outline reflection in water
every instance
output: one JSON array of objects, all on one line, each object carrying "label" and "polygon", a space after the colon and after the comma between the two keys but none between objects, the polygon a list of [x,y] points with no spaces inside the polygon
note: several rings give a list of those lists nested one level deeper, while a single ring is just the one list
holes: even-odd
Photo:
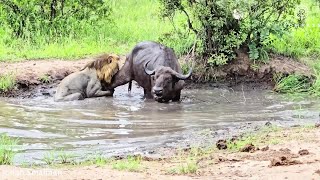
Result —
[{"label": "reflection in water", "polygon": [[20,138],[22,152],[18,155],[25,161],[42,157],[45,151],[57,148],[61,148],[78,153],[102,151],[106,154],[123,153],[143,147],[155,147],[181,139],[181,135],[187,132],[208,129],[218,129],[223,126],[233,126],[238,122],[267,121],[271,120],[289,122],[315,121],[318,116],[319,101],[305,99],[295,102],[285,99],[278,95],[263,91],[247,92],[234,92],[223,89],[209,90],[184,90],[182,103],[161,104],[150,100],[144,100],[142,96],[142,90],[135,85],[130,95],[126,92],[127,86],[118,87],[113,98],[106,98],[86,99],[82,101],[55,103],[52,98],[24,99],[0,99],[0,133],[7,133],[11,136]]}]

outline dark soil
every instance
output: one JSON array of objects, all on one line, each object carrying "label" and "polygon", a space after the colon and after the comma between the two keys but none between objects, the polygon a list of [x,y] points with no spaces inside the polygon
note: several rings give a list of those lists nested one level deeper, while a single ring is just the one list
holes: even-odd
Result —
[{"label": "dark soil", "polygon": [[296,160],[292,160],[292,159],[285,156],[281,156],[283,157],[278,158],[280,157],[272,159],[271,162],[270,167],[275,166],[286,166],[290,165],[303,164],[300,161]]},{"label": "dark soil", "polygon": [[227,149],[227,141],[225,140],[218,140],[216,144],[216,146],[219,150],[226,149]]},{"label": "dark soil", "polygon": [[302,151],[301,149],[298,153],[299,155],[304,156],[305,155],[309,155],[310,154],[308,150],[304,149]]},{"label": "dark soil", "polygon": [[256,151],[256,150],[255,146],[251,143],[252,144],[248,144],[244,146],[244,147],[240,149],[240,152],[251,152],[251,153]]},{"label": "dark soil", "polygon": [[[281,74],[285,76],[292,74],[296,74],[301,75],[307,77],[311,79],[313,77],[312,70],[306,65],[293,59],[286,57],[274,55],[270,55],[270,61],[265,63],[259,62],[254,63],[250,60],[248,55],[246,53],[238,52],[237,59],[226,65],[219,67],[214,67],[210,68],[206,67],[206,71],[199,73],[195,72],[192,78],[192,83],[186,87],[193,88],[198,88],[227,87],[231,87],[235,90],[262,89],[271,89],[275,86],[274,78],[273,78],[275,74]],[[211,80],[210,84],[206,82]],[[198,84],[194,84],[195,81]]]},{"label": "dark soil", "polygon": [[269,146],[264,146],[266,147],[263,147],[259,150],[264,151],[268,151],[269,150]]}]

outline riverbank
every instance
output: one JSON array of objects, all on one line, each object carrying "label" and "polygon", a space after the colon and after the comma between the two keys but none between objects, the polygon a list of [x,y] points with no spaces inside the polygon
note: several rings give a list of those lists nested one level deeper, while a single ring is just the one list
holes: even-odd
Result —
[{"label": "riverbank", "polygon": [[218,150],[216,144],[206,149],[191,148],[178,151],[174,157],[163,159],[153,159],[143,158],[132,160],[125,159],[111,160],[107,160],[103,163],[98,164],[64,165],[54,165],[47,167],[35,167],[31,168],[11,166],[0,166],[0,174],[3,179],[99,179],[121,179],[130,177],[132,179],[234,179],[268,179],[272,178],[281,179],[320,179],[320,132],[319,125],[305,126],[286,128],[280,128],[273,126],[265,127],[254,133],[244,134],[238,137],[234,137],[227,140],[227,149]]},{"label": "riverbank", "polygon": [[[311,69],[307,65],[289,58],[280,56],[273,56],[268,63],[252,63],[247,54],[238,53],[238,58],[231,63],[217,68],[211,68],[205,73],[201,72],[206,68],[196,67],[194,69],[192,79],[188,81],[187,88],[218,87],[243,87],[243,85],[252,89],[271,89],[275,86],[276,80],[275,76],[280,75],[284,77],[292,74],[299,75],[312,79],[313,74]],[[72,73],[81,69],[85,64],[94,59],[93,57],[69,61],[67,61],[56,59],[32,60],[19,62],[0,62],[0,77],[6,77],[15,85],[0,93],[4,97],[16,97],[29,98],[41,96],[43,95],[52,96],[55,88],[63,78]],[[187,61],[181,58],[180,63],[183,65]],[[121,56],[122,61],[125,62],[125,57]]]}]

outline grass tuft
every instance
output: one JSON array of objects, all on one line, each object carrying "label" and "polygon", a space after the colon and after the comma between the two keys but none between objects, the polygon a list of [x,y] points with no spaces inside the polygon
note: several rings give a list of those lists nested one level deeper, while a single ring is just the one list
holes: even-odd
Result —
[{"label": "grass tuft", "polygon": [[38,79],[42,82],[42,83],[47,84],[51,82],[51,79],[49,75],[46,74],[42,76]]},{"label": "grass tuft", "polygon": [[93,156],[95,157],[90,158],[89,162],[91,162],[89,163],[95,165],[100,166],[104,166],[108,164],[109,164],[115,160],[112,158],[106,158],[101,154],[103,153],[98,153]]},{"label": "grass tuft", "polygon": [[268,126],[262,128],[257,132],[249,132],[245,134],[240,138],[235,141],[228,141],[227,144],[228,150],[237,152],[239,151],[245,146],[249,144],[252,144],[257,147],[258,145],[265,144],[278,144],[280,141],[280,139],[272,139],[268,138],[268,134],[276,132],[282,129],[277,126]]},{"label": "grass tuft", "polygon": [[61,149],[58,153],[58,159],[59,159],[61,164],[67,164],[72,162],[73,160],[74,155],[73,155],[70,153],[68,153]]},{"label": "grass tuft", "polygon": [[124,171],[131,171],[135,172],[140,170],[141,168],[141,158],[137,157],[129,157],[126,159],[117,161],[116,160],[112,166],[112,168],[117,170]]},{"label": "grass tuft", "polygon": [[0,76],[0,92],[5,92],[9,91],[14,88],[16,84],[15,80],[15,76],[11,74],[5,74],[7,75]]},{"label": "grass tuft", "polygon": [[53,165],[55,162],[56,157],[55,152],[56,151],[50,151],[46,153],[42,159],[42,161],[43,161],[48,165]]},{"label": "grass tuft", "polygon": [[0,137],[0,165],[11,165],[13,161],[13,159],[16,153],[14,150],[14,147],[17,145],[18,141],[17,139],[13,139],[6,135],[7,134],[2,134]]},{"label": "grass tuft", "polygon": [[181,164],[177,167],[173,169],[172,170],[171,172],[175,174],[192,174],[196,173],[199,168],[195,160],[188,160],[184,163],[179,163]]},{"label": "grass tuft", "polygon": [[276,78],[275,83],[276,81],[276,84],[274,88],[274,91],[284,93],[294,94],[295,93],[301,93],[308,92],[310,89],[312,85],[312,84],[309,78],[302,76],[293,74],[285,77],[280,76]]}]

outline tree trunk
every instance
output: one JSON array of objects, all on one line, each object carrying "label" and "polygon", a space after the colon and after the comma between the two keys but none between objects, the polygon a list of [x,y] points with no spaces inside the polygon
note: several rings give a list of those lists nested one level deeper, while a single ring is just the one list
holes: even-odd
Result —
[{"label": "tree trunk", "polygon": [[57,0],[52,0],[50,7],[51,13],[51,17],[50,18],[51,22],[55,19],[56,15]]}]

